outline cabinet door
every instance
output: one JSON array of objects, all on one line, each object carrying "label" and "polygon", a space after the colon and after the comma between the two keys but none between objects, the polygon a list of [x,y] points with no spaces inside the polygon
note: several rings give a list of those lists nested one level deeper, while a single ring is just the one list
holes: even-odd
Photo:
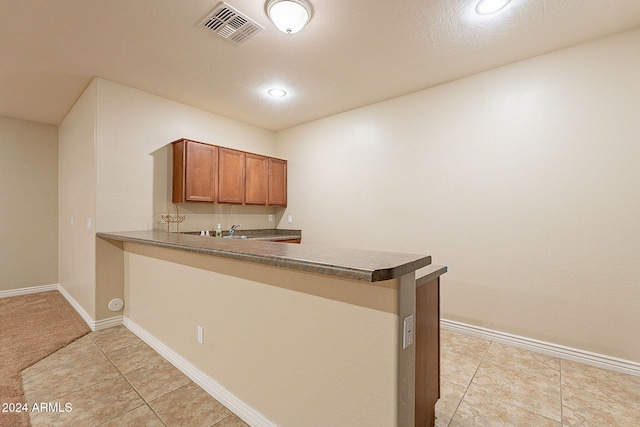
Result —
[{"label": "cabinet door", "polygon": [[269,157],[267,157],[250,153],[245,153],[245,204],[263,205],[267,205],[268,185]]},{"label": "cabinet door", "polygon": [[192,202],[207,202],[212,203],[216,201],[218,151],[216,146],[187,140],[181,140],[174,143],[173,192],[172,199],[173,203]]},{"label": "cabinet door", "polygon": [[237,150],[219,147],[218,176],[218,202],[224,203],[244,204],[245,162],[245,153]]},{"label": "cabinet door", "polygon": [[268,204],[272,206],[287,206],[287,161],[273,158],[269,158],[269,177],[268,200]]}]

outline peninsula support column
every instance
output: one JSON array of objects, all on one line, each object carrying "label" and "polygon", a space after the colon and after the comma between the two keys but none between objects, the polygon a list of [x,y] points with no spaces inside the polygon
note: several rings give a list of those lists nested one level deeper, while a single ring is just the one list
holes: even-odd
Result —
[{"label": "peninsula support column", "polygon": [[415,416],[416,397],[415,393],[416,379],[415,375],[416,351],[416,342],[403,349],[404,325],[404,319],[413,316],[414,326],[416,318],[416,297],[415,272],[410,272],[412,273],[401,276],[400,281],[398,308],[398,370],[398,427],[412,427],[417,426]]},{"label": "peninsula support column", "polygon": [[427,273],[416,280],[416,324],[415,331],[416,337],[415,386],[415,426],[435,426],[435,405],[440,396],[440,306],[439,299],[440,275],[446,273],[447,267],[430,265]]}]

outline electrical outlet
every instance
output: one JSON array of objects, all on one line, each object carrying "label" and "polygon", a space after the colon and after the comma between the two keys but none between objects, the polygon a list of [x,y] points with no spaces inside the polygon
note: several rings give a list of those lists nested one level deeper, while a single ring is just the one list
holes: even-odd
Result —
[{"label": "electrical outlet", "polygon": [[203,335],[203,328],[202,326],[198,326],[197,329],[197,335],[198,343],[203,344],[204,340]]},{"label": "electrical outlet", "polygon": [[268,220],[269,222],[273,222],[274,219],[273,214],[269,214],[268,216]]},{"label": "electrical outlet", "polygon": [[293,217],[292,215],[288,215],[288,223],[293,223]]},{"label": "electrical outlet", "polygon": [[87,229],[92,229],[92,218],[87,218]]},{"label": "electrical outlet", "polygon": [[405,349],[412,345],[414,340],[414,316],[410,315],[404,319],[403,338],[403,349]]}]

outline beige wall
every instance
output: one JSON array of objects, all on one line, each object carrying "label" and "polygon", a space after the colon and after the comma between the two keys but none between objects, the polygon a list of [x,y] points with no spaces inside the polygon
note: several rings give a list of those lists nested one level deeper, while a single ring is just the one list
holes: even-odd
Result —
[{"label": "beige wall", "polygon": [[[399,312],[403,317],[407,309],[399,306],[401,279],[382,282],[378,286],[186,252],[125,243],[126,316],[214,380],[277,426],[310,426],[413,425],[413,421],[401,417],[413,414],[413,372],[405,369],[413,363],[414,346],[401,350]],[[204,344],[197,343],[197,326],[203,326]],[[412,274],[404,284],[415,288]],[[399,410],[402,404],[407,404],[411,410]]]},{"label": "beige wall", "polygon": [[59,283],[86,312],[88,316],[95,319],[95,234],[96,200],[95,190],[96,174],[96,145],[95,130],[97,118],[96,106],[97,94],[97,86],[95,80],[88,87],[59,126],[59,262]]},{"label": "beige wall", "polygon": [[[170,153],[168,143],[183,137],[272,156],[275,151],[275,137],[273,133],[104,80],[95,78],[60,126],[60,283],[94,320],[102,320],[116,315],[107,309],[108,300],[122,296],[122,280],[112,276],[105,265],[96,265],[96,261],[107,262],[120,252],[107,244],[96,249],[95,231],[151,230],[162,226],[160,215],[170,207]],[[275,226],[275,222],[268,223],[268,214],[278,213],[275,208],[199,205],[182,204],[180,214],[188,214],[181,230],[211,228],[220,223],[226,228],[235,223],[246,227],[266,228]],[[91,229],[86,225],[90,217]],[[100,288],[96,293],[96,282]]]},{"label": "beige wall", "polygon": [[[171,159],[170,142],[183,137],[272,156],[275,150],[275,137],[273,133],[243,123],[228,119],[172,101],[101,79],[96,79],[98,120],[96,129],[97,141],[96,231],[111,231],[144,230],[163,227],[160,216],[171,207]],[[225,229],[237,222],[246,227],[268,228],[268,214],[275,211],[271,208],[261,208],[182,204],[179,213],[188,215],[180,230],[215,229],[215,224],[221,223]],[[108,301],[116,297],[122,297],[122,284],[117,280],[103,280],[99,278],[100,291],[97,295],[96,308],[97,320],[114,316],[107,308]],[[99,264],[98,269],[103,272],[109,271]],[[105,254],[111,251],[109,246],[104,246]],[[98,257],[99,261],[105,261],[110,257]]]},{"label": "beige wall", "polygon": [[306,243],[403,251],[433,255],[435,264],[448,264],[449,272],[442,280],[442,313],[444,318],[640,362],[640,244],[640,167],[640,119],[640,57],[636,54],[640,41],[639,30],[528,60],[392,100],[340,114],[277,133],[277,156],[289,159],[289,205],[284,215],[293,215],[295,227],[303,229]]},{"label": "beige wall", "polygon": [[58,142],[57,127],[43,124],[0,116],[0,197],[0,292],[35,286],[56,284],[58,280],[57,255],[57,178]]},{"label": "beige wall", "polygon": [[[103,80],[98,79],[98,165],[97,198],[98,210],[97,227],[98,231],[142,230],[162,227],[161,213],[166,213],[171,201],[170,172],[171,159],[170,142],[182,137],[266,155],[275,155],[275,136],[272,132],[219,116],[137,90]],[[181,225],[181,230],[199,230],[207,226],[213,230],[218,222],[227,230],[233,223],[241,223],[245,227],[269,228],[268,214],[275,212],[274,208],[214,205],[180,204],[181,214],[188,214],[187,220]]]}]

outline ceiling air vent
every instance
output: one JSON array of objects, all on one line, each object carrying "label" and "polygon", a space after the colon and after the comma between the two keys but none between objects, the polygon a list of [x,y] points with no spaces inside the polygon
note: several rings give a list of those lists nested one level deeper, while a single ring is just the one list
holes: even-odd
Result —
[{"label": "ceiling air vent", "polygon": [[257,23],[224,2],[220,2],[216,7],[200,24],[212,31],[232,44],[237,46],[245,42],[249,39],[261,32],[264,28]]}]

